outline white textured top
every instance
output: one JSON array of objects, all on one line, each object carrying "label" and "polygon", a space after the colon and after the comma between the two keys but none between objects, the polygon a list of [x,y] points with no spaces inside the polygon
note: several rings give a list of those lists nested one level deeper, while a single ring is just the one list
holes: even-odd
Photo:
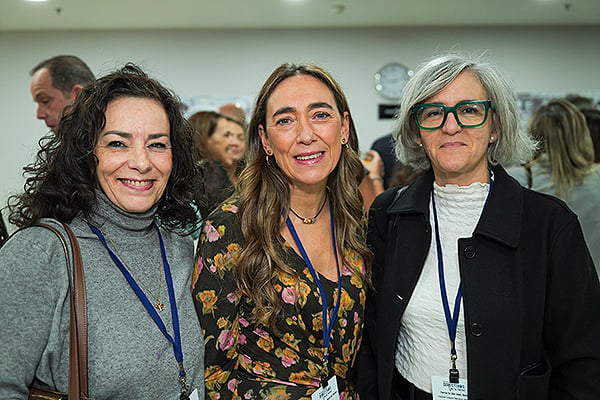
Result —
[{"label": "white textured top", "polygon": [[[432,228],[432,240],[422,272],[402,318],[398,338],[395,365],[402,376],[421,390],[431,393],[431,376],[448,376],[448,371],[451,365],[450,358],[450,340],[441,298],[439,281],[437,249],[435,237],[435,225],[431,202],[430,203],[430,221]],[[451,313],[453,313],[456,296],[460,283],[460,276],[458,262],[458,239],[471,237],[479,219],[488,194],[489,184],[476,182],[467,187],[454,185],[440,186],[434,183],[434,193],[442,248],[445,283]],[[457,354],[456,364],[462,379],[467,376],[466,342],[463,305],[461,301],[460,315],[455,343]]]}]

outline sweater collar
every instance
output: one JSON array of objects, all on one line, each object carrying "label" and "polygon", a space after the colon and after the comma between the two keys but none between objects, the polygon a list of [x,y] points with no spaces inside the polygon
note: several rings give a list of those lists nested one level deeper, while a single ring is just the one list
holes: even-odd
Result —
[{"label": "sweater collar", "polygon": [[[521,186],[512,178],[508,175],[504,169],[499,165],[492,168],[495,177],[493,188],[490,194],[474,233],[489,237],[506,245],[515,248],[519,242],[523,209],[523,194]],[[433,173],[431,169],[412,184],[399,190],[394,200],[387,210],[387,214],[422,214],[429,218],[429,202],[434,179]]]},{"label": "sweater collar", "polygon": [[156,212],[158,205],[153,207],[145,213],[130,213],[123,210],[116,205],[108,198],[104,192],[100,190],[96,190],[96,206],[90,217],[90,222],[95,225],[101,226],[107,223],[129,231],[145,231],[149,230],[156,219]]}]

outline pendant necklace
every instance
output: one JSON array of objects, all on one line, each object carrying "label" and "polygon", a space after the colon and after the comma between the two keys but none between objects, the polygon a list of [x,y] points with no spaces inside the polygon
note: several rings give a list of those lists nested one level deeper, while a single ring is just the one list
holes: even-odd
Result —
[{"label": "pendant necklace", "polygon": [[318,289],[321,298],[322,312],[323,346],[323,358],[322,356],[323,365],[320,376],[321,378],[320,382],[322,387],[326,387],[331,379],[330,373],[335,371],[330,371],[329,355],[329,347],[335,324],[339,311],[341,302],[342,284],[341,271],[338,257],[332,203],[330,203],[331,239],[337,270],[337,297],[335,306],[330,315],[328,312],[327,298],[317,273],[312,263],[290,218],[286,218],[286,224],[295,242],[306,265],[309,270]]},{"label": "pendant necklace", "polygon": [[140,283],[147,293],[155,299],[154,307],[159,311],[163,311],[165,305],[160,301],[162,282],[162,273],[160,268],[159,271],[159,282],[158,291],[157,295],[154,295],[139,277],[135,273],[133,269],[129,267],[125,260],[119,252],[115,244],[110,235],[103,232],[100,232],[107,238],[115,252],[123,263],[127,269],[133,276],[136,280],[136,281]]},{"label": "pendant necklace", "polygon": [[328,197],[327,193],[317,213],[314,217],[311,218],[307,217],[303,217],[298,214],[290,207],[289,209],[293,215],[294,215],[302,221],[302,223],[307,224],[312,224],[316,223],[316,219],[320,214],[324,208],[326,201]]}]

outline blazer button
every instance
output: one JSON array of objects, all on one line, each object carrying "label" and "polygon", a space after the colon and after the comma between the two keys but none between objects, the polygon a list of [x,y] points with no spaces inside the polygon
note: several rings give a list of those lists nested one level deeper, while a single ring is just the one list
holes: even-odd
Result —
[{"label": "blazer button", "polygon": [[471,334],[476,337],[480,337],[483,334],[484,330],[482,325],[478,323],[473,323],[471,326]]},{"label": "blazer button", "polygon": [[466,246],[464,250],[464,254],[466,258],[471,259],[475,257],[476,253],[475,247],[468,245],[470,246]]}]

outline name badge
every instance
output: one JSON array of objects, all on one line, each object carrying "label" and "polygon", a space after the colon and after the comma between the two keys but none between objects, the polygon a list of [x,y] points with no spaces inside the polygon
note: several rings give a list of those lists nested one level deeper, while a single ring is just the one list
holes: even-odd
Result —
[{"label": "name badge", "polygon": [[458,383],[451,383],[448,376],[444,377],[440,376],[432,376],[432,394],[434,400],[468,400],[467,396],[468,392],[467,387],[467,379],[461,378]]},{"label": "name badge", "polygon": [[326,387],[321,387],[311,395],[311,400],[340,400],[340,396],[339,394],[336,376],[334,374],[328,381]]}]

